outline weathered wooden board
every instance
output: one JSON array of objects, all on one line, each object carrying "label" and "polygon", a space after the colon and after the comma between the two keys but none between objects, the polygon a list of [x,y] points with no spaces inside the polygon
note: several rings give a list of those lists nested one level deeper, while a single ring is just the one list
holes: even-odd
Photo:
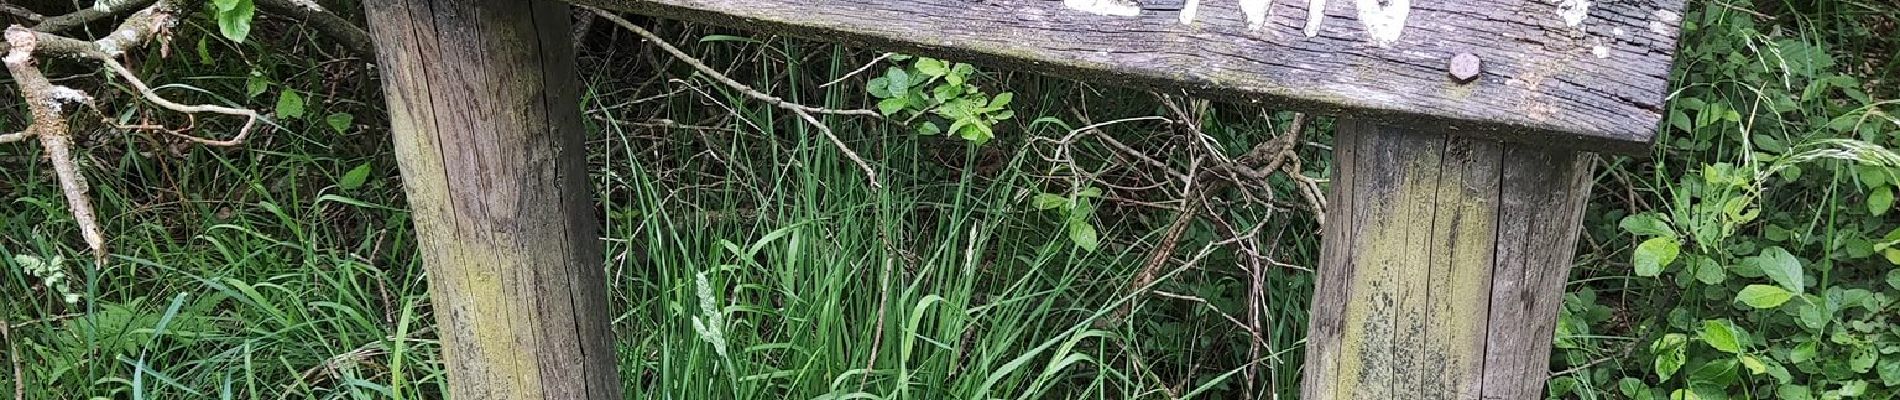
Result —
[{"label": "weathered wooden board", "polygon": [[[1143,0],[801,0],[569,0],[577,4],[992,63],[1106,83],[1178,89],[1218,99],[1264,101],[1276,106],[1339,114],[1391,123],[1423,122],[1443,126],[1444,132],[1561,147],[1621,153],[1645,152],[1659,123],[1677,37],[1681,0]],[[1451,59],[1467,52],[1481,60],[1481,75],[1462,83],[1449,73]]]},{"label": "weathered wooden board", "polygon": [[1347,119],[1341,123],[1335,148],[1339,169],[1327,210],[1329,214],[1309,328],[1302,390],[1304,399],[1529,399],[1541,396],[1548,370],[1549,348],[1587,197],[1591,166],[1585,153],[1441,135],[1429,130],[1412,130]]}]

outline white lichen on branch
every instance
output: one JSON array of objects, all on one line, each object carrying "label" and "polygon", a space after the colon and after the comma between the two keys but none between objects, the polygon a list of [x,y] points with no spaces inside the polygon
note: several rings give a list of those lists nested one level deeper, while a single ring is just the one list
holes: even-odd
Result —
[{"label": "white lichen on branch", "polygon": [[[135,12],[102,38],[94,41],[85,41],[18,25],[9,26],[5,31],[5,55],[0,57],[19,90],[31,119],[29,126],[22,132],[0,135],[0,143],[36,138],[52,165],[72,216],[96,262],[103,262],[106,252],[106,244],[88,195],[89,187],[74,152],[74,140],[66,118],[66,104],[92,104],[93,96],[75,88],[53,84],[36,65],[41,60],[63,58],[89,59],[98,62],[131,85],[142,98],[165,109],[187,113],[208,112],[248,117],[244,126],[233,139],[225,140],[209,140],[172,132],[200,143],[215,145],[237,145],[261,117],[254,111],[229,107],[179,104],[162,97],[118,61],[118,56],[154,40],[162,40],[178,22],[178,6],[174,0],[158,0]],[[142,0],[105,0],[95,4],[96,10],[81,10],[93,12],[123,9]]]}]

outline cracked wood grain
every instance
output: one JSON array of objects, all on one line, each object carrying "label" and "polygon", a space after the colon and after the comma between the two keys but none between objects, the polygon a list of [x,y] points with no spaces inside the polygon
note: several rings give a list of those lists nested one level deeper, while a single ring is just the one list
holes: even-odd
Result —
[{"label": "cracked wood grain", "polygon": [[1342,120],[1335,148],[1339,174],[1334,183],[1310,321],[1302,390],[1304,399],[1539,399],[1547,376],[1550,344],[1588,193],[1591,167],[1586,153],[1458,137],[1355,120]]},{"label": "cracked wood grain", "polygon": [[455,399],[622,399],[611,334],[598,227],[586,174],[578,88],[566,4],[547,0],[387,0],[365,2],[393,127],[393,139],[415,225],[448,370],[450,389]]}]

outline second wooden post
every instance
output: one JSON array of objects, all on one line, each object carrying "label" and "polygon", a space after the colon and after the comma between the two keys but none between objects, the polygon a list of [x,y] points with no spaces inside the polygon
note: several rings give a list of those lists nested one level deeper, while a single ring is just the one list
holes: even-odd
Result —
[{"label": "second wooden post", "polygon": [[1342,120],[1335,148],[1336,165],[1304,367],[1303,398],[1310,400],[1361,399],[1540,399],[1548,369],[1549,349],[1589,190],[1591,165],[1587,154],[1408,130],[1364,121]]},{"label": "second wooden post", "polygon": [[575,61],[570,42],[568,5],[550,0],[377,0],[364,2],[376,46],[393,129],[394,143],[415,225],[447,366],[450,395],[459,400],[601,400],[622,398],[611,334],[598,229],[586,168]]}]

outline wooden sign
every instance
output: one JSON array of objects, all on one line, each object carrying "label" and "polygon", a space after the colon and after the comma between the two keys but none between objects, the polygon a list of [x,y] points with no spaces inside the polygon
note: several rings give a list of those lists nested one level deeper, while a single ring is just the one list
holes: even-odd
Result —
[{"label": "wooden sign", "polygon": [[[1683,2],[1679,0],[1464,0],[756,0],[578,0],[577,4],[929,54],[995,64],[1099,82],[1123,82],[1222,99],[1266,102],[1270,105],[1400,124],[1426,123],[1447,133],[1600,152],[1631,153],[1646,151],[1660,120]],[[1476,75],[1455,76],[1453,60],[1459,60]]]}]

